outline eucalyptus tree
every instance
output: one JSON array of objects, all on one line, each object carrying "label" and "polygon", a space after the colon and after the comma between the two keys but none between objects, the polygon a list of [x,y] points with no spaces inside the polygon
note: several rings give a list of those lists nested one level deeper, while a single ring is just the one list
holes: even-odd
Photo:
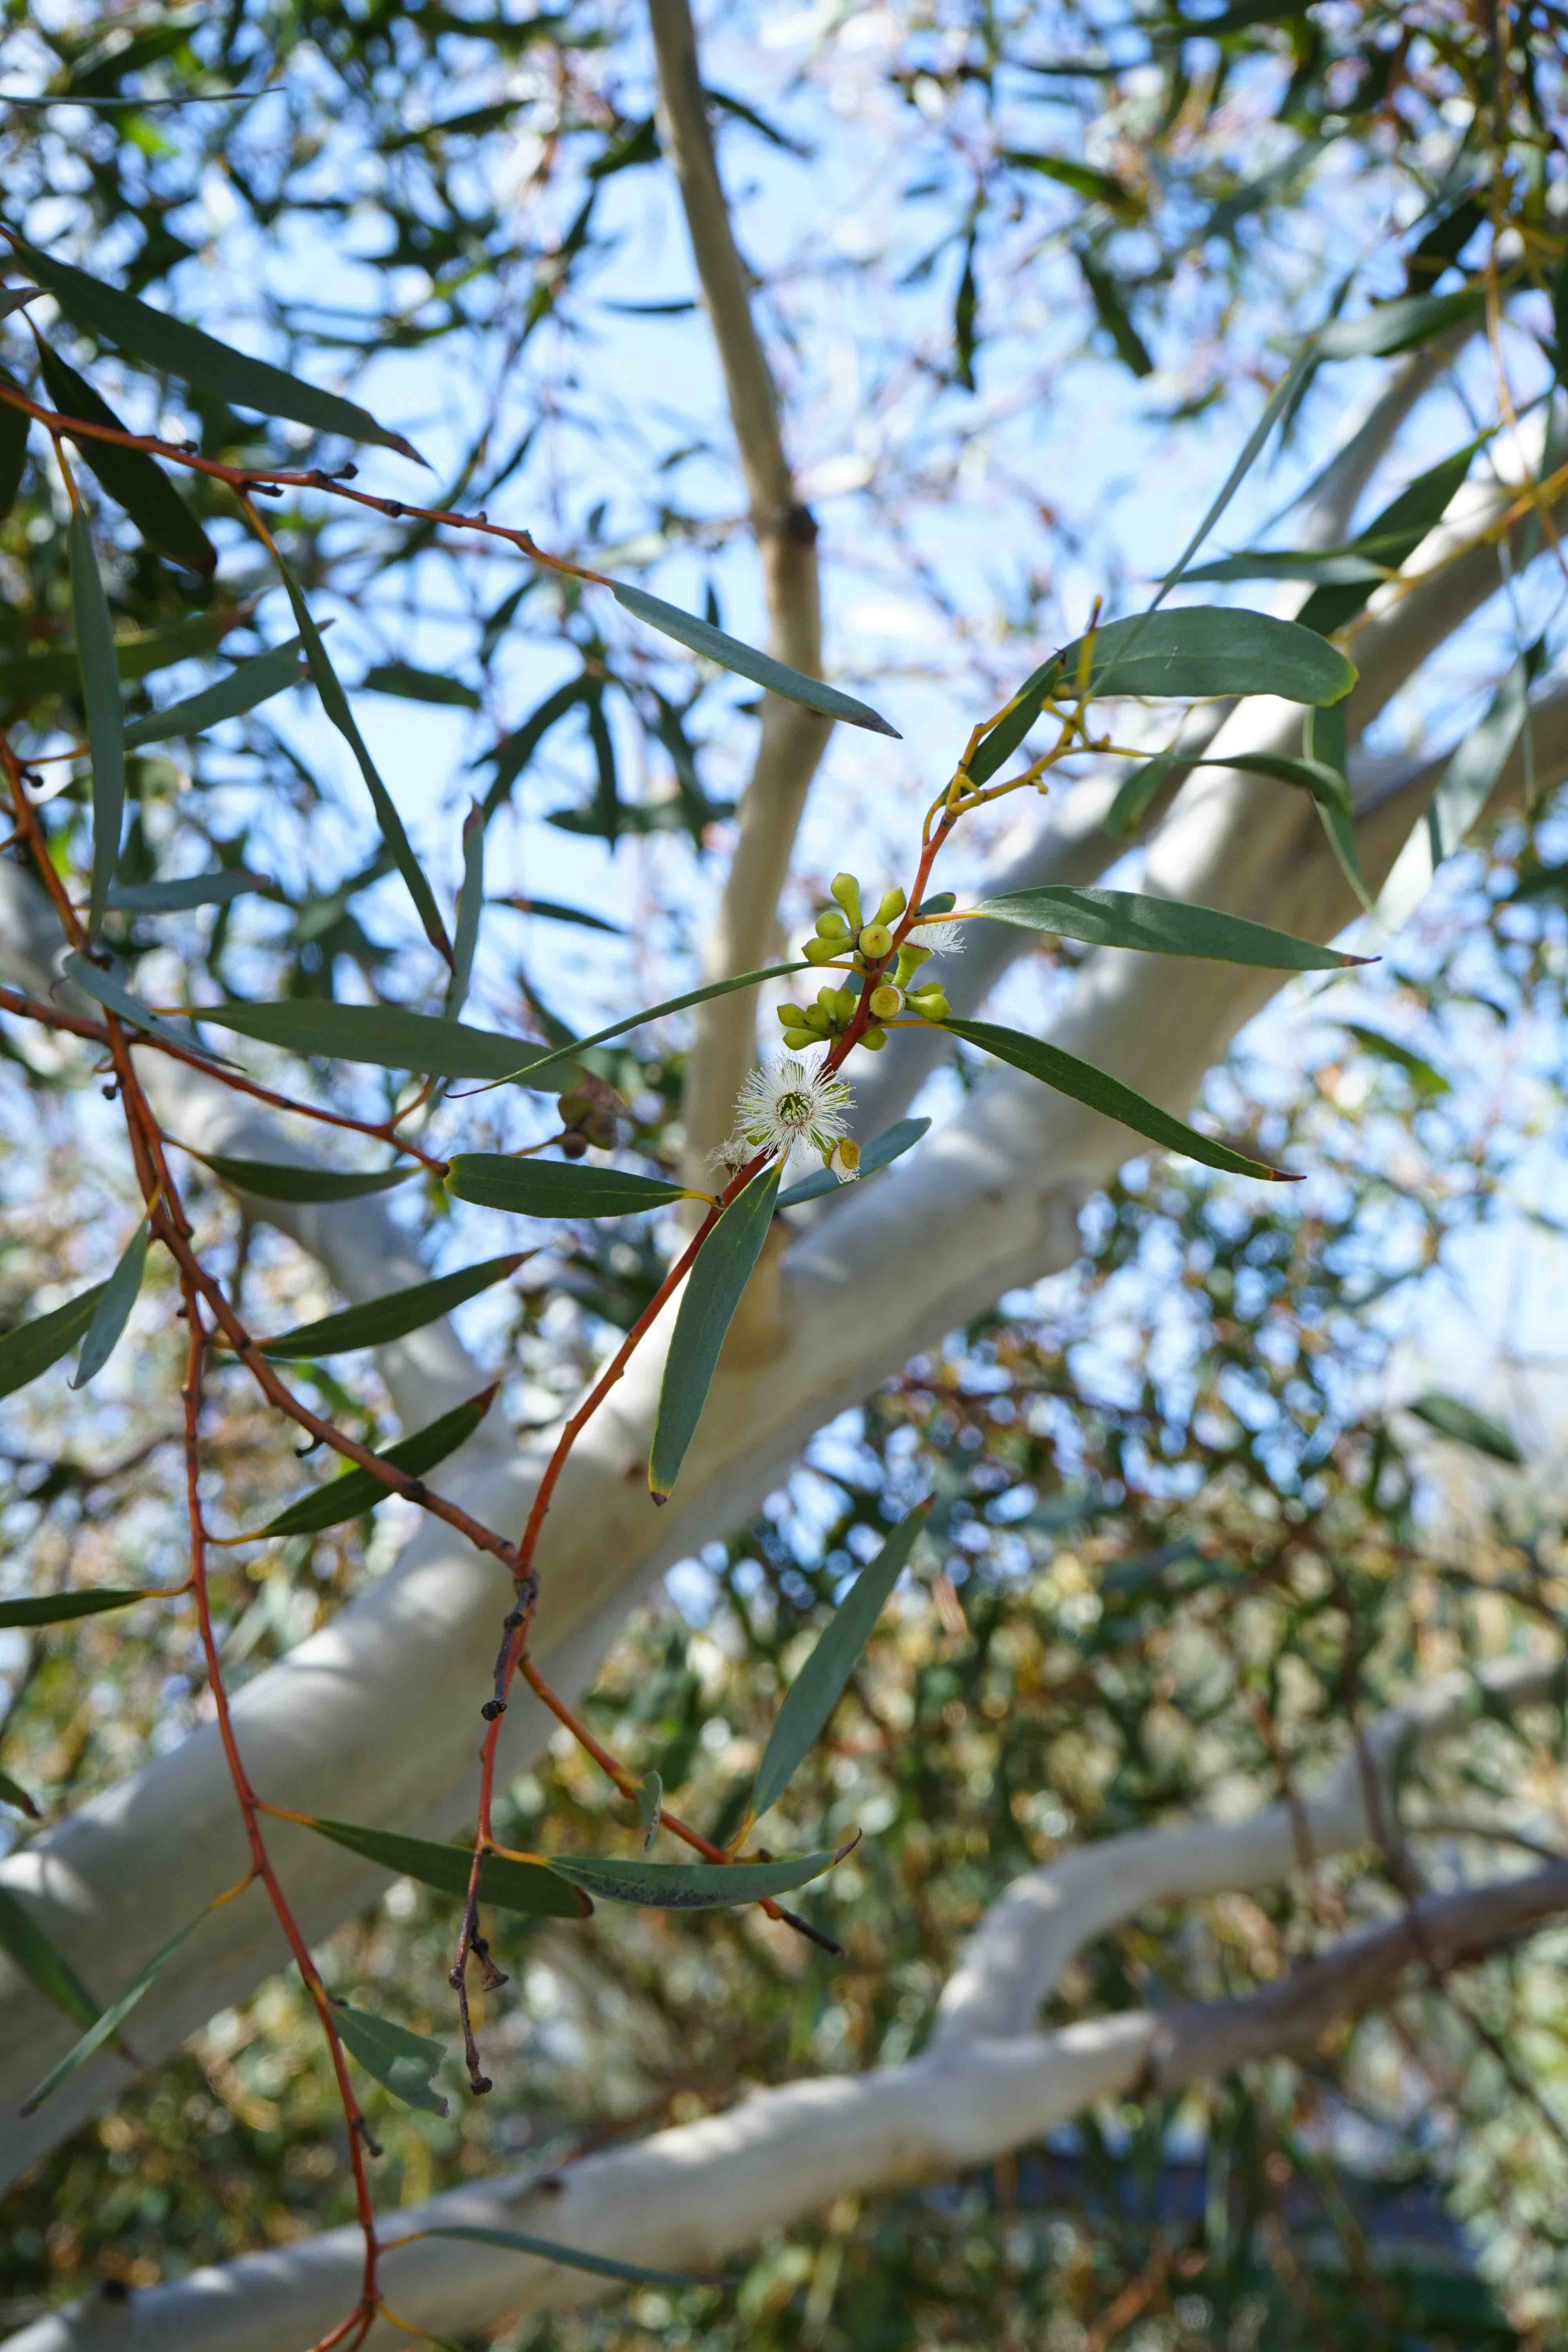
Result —
[{"label": "eucalyptus tree", "polygon": [[[443,2045],[340,2000],[311,1948],[401,1872],[453,1899],[452,2010],[473,2096],[490,2087],[475,2002],[505,2003],[490,1919],[760,1903],[784,1931],[833,1938],[780,1899],[844,1863],[845,1848],[759,1843],[923,1533],[919,1473],[787,1689],[738,1815],[712,1835],[600,1740],[580,1705],[621,1624],[668,1569],[742,1522],[827,1422],[952,1328],[1076,1258],[1084,1204],[1151,1143],[1251,1186],[1310,1176],[1192,1104],[1241,1027],[1297,974],[1345,973],[1395,936],[1440,864],[1484,818],[1542,806],[1568,772],[1568,699],[1549,675],[1559,607],[1564,268],[1561,22],[1544,7],[1478,33],[1417,8],[1095,19],[1076,10],[724,24],[703,56],[683,0],[648,11],[479,21],[437,9],[13,26],[6,187],[5,934],[16,1198],[77,1275],[67,1297],[24,1296],[0,1351],[28,1466],[62,1414],[56,1364],[175,1449],[185,1513],[177,1571],[8,1596],[0,1622],[46,1627],[155,1600],[200,1660],[187,1733],[17,1844],[4,1874],[10,2176],[291,1954],[317,2011],[344,2110],[360,2226],[123,2305],[121,2333],[168,2344],[390,2341],[398,2319],[447,2334],[637,2276],[701,2269],[824,2198],[970,2164],[1121,2093],[1161,2094],[1312,2037],[1409,1967],[1467,1963],[1568,1907],[1563,1864],[1433,1892],[1256,1999],[1037,2025],[1082,1939],[1142,1907],[1272,1883],[1327,1854],[1393,1848],[1396,1775],[1414,1749],[1552,1697],[1558,1650],[1464,1664],[1394,1699],[1307,1796],[1099,1843],[1016,1879],[975,1927],[920,2054],[860,2074],[799,2081],[611,2153],[395,2217],[378,2210],[362,2074],[426,2105]],[[418,1526],[318,1627],[247,1678],[224,1662],[250,1587],[397,1496]],[[503,1790],[559,1724],[625,1800],[619,1853],[508,1843]],[[257,1496],[222,1429],[247,1414],[352,1465],[289,1496],[276,1451]],[[38,1139],[60,1118],[99,1191],[73,1233],[58,1233]],[[443,1318],[522,1274],[513,1318],[526,1383]],[[266,1335],[281,1265],[310,1262],[344,1305]],[[650,188],[676,194],[691,277],[644,222]],[[548,938],[613,939],[619,911],[637,935],[587,973]],[[1173,496],[1156,429],[1205,478]],[[70,2343],[98,2315],[45,2321],[21,2342]],[[996,803],[1047,793],[1046,811],[1006,831]],[[1292,495],[1260,522],[1270,462]],[[1045,942],[1043,985],[1011,968]]]}]

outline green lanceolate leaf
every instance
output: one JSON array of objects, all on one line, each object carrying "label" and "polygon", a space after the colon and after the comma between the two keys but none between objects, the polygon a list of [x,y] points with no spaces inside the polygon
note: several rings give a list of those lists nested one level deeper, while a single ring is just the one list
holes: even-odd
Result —
[{"label": "green lanceolate leaf", "polygon": [[1313,338],[1313,350],[1320,360],[1335,361],[1357,357],[1390,357],[1415,348],[1476,314],[1485,303],[1485,287],[1474,286],[1444,295],[1414,295],[1379,304],[1357,319],[1334,321]]},{"label": "green lanceolate leaf", "polygon": [[395,2097],[409,2105],[444,2116],[448,2113],[448,2101],[432,2087],[432,2078],[446,2058],[445,2044],[394,2022],[357,2010],[337,2000],[331,2004],[333,2023],[343,2043],[356,2061]]},{"label": "green lanceolate leaf", "polygon": [[565,1041],[510,1072],[509,1076],[530,1087],[544,1084],[537,1075],[550,1067],[567,1062],[594,1047],[621,1036],[655,1019],[689,1008],[700,1003],[810,968],[804,961],[797,960],[711,982],[656,1005],[643,1009],[591,1034]]},{"label": "green lanceolate leaf", "polygon": [[552,691],[519,728],[504,738],[489,757],[494,760],[496,772],[482,802],[486,821],[507,801],[517,777],[528,766],[546,732],[573,709],[588,699],[593,681],[584,671]]},{"label": "green lanceolate leaf", "polygon": [[22,2104],[20,2114],[28,2116],[80,2065],[115,2034],[124,2019],[141,2000],[159,1973],[209,1914],[205,1909],[167,1941],[132,1980],[122,1995],[99,2014],[84,2034],[47,2074]]},{"label": "green lanceolate leaf", "polygon": [[149,1216],[143,1215],[102,1291],[81,1345],[77,1370],[69,1385],[80,1390],[104,1366],[117,1345],[140,1292],[151,1235]]},{"label": "green lanceolate leaf", "polygon": [[228,1003],[201,1009],[202,1021],[304,1055],[318,1055],[420,1074],[458,1079],[503,1080],[514,1074],[519,1055],[528,1053],[529,1042],[395,1006],[295,1002],[257,1004]]},{"label": "green lanceolate leaf", "polygon": [[[372,1510],[387,1498],[392,1489],[370,1471],[356,1466],[307,1493],[257,1532],[257,1539],[320,1532]],[[418,1480],[468,1440],[483,1420],[495,1393],[493,1386],[385,1450],[379,1457],[411,1479]]]},{"label": "green lanceolate leaf", "polygon": [[1185,575],[1189,583],[1262,578],[1330,585],[1363,584],[1373,587],[1388,575],[1388,568],[1352,547],[1311,551],[1245,550],[1194,568]]},{"label": "green lanceolate leaf", "polygon": [[121,983],[79,951],[69,950],[61,960],[61,969],[78,988],[117,1016],[152,1037],[160,1038],[186,1051],[201,1051],[200,1039],[191,1029],[181,1029],[155,1013]]},{"label": "green lanceolate leaf", "polygon": [[764,1814],[784,1792],[795,1772],[828,1720],[925,1524],[930,1509],[930,1499],[912,1508],[889,1536],[878,1555],[862,1569],[791,1685],[777,1717],[755,1779],[751,1802],[753,1817]]},{"label": "green lanceolate leaf", "polygon": [[618,1170],[572,1162],[513,1159],[502,1154],[469,1153],[454,1156],[446,1181],[447,1190],[459,1199],[493,1209],[540,1218],[622,1216],[654,1209],[686,1196],[682,1186]]},{"label": "green lanceolate leaf", "polygon": [[[1094,633],[1089,691],[1097,696],[1127,695],[1201,698],[1264,693],[1308,705],[1333,703],[1350,692],[1358,673],[1339,649],[1325,646],[1313,630],[1270,615],[1234,608],[1198,606],[1112,622]],[[1058,656],[1066,690],[1075,691],[1085,639],[1068,646]]]},{"label": "green lanceolate leaf", "polygon": [[529,1253],[515,1253],[474,1265],[458,1272],[393,1292],[258,1343],[258,1352],[273,1360],[304,1360],[393,1341],[436,1320],[515,1271],[525,1260]]},{"label": "green lanceolate leaf", "polygon": [[1065,886],[1047,886],[982,901],[973,912],[1016,927],[1067,937],[1096,945],[1162,954],[1194,957],[1281,971],[1313,971],[1363,964],[1370,959],[1345,954],[1213,909],[1146,895]]},{"label": "green lanceolate leaf", "polygon": [[468,992],[484,899],[484,814],[479,803],[473,803],[462,827],[463,875],[456,914],[452,971],[444,1003],[445,1017],[456,1019]]},{"label": "green lanceolate leaf", "polygon": [[[1473,442],[1420,475],[1372,520],[1352,544],[1352,551],[1395,572],[1438,522],[1467,476],[1478,445]],[[1377,583],[1376,579],[1321,584],[1306,602],[1297,618],[1300,625],[1328,635],[1340,629],[1365,607]]]},{"label": "green lanceolate leaf", "polygon": [[195,738],[218,723],[243,715],[283,691],[307,682],[310,672],[302,661],[303,639],[297,635],[268,652],[238,663],[227,677],[187,698],[130,722],[124,730],[125,744],[132,749],[179,738]]},{"label": "green lanceolate leaf", "polygon": [[1121,784],[1104,820],[1103,830],[1114,839],[1131,839],[1173,770],[1182,764],[1175,754],[1162,754],[1142,763]]},{"label": "green lanceolate leaf", "polygon": [[70,1349],[90,1325],[105,1286],[97,1285],[70,1301],[0,1336],[0,1397],[8,1396],[45,1372]]},{"label": "green lanceolate leaf", "polygon": [[1511,1466],[1522,1466],[1525,1457],[1516,1440],[1505,1427],[1461,1400],[1443,1392],[1431,1391],[1413,1400],[1406,1409],[1443,1436],[1466,1444]]},{"label": "green lanceolate leaf", "polygon": [[966,772],[976,786],[988,782],[1019,746],[1038,718],[1047,699],[1068,688],[1059,655],[1052,656],[1030,674],[1013,699],[1012,706],[984,736],[968,761]]},{"label": "green lanceolate leaf", "polygon": [[656,1770],[649,1770],[641,1778],[636,1794],[639,1823],[644,1832],[643,1848],[645,1853],[651,1852],[658,1833],[663,1795],[663,1785],[660,1774]]},{"label": "green lanceolate leaf", "polygon": [[696,2274],[680,2274],[625,2262],[514,2230],[453,2224],[433,2228],[419,2234],[426,2237],[450,2239],[496,2246],[598,2275],[632,2284],[647,2284],[682,2287],[710,2283]]},{"label": "green lanceolate leaf", "polygon": [[[858,1172],[860,1181],[882,1170],[910,1150],[929,1129],[931,1120],[923,1118],[903,1119],[889,1127],[866,1146],[861,1157]],[[775,1205],[780,1209],[793,1207],[842,1191],[841,1181],[828,1169],[818,1169],[781,1193]]]},{"label": "green lanceolate leaf", "polygon": [[68,317],[119,346],[126,354],[168,373],[208,396],[258,412],[267,418],[287,418],[348,439],[384,446],[422,463],[411,444],[350,402],[305,383],[268,363],[236,351],[205,332],[109,286],[16,238],[12,249],[26,274],[52,292]]},{"label": "green lanceolate leaf", "polygon": [[821,681],[810,677],[743,644],[710,625],[634,586],[610,582],[614,595],[625,609],[700,656],[784,698],[826,716],[898,740],[898,730],[868,706]]},{"label": "green lanceolate leaf", "polygon": [[1289,1173],[1196,1132],[1108,1074],[1049,1044],[990,1024],[949,1018],[941,1024],[953,1034],[1161,1145],[1225,1171],[1275,1181],[1298,1181]]},{"label": "green lanceolate leaf", "polygon": [[0,521],[10,513],[19,493],[26,456],[29,419],[25,413],[0,402]]},{"label": "green lanceolate leaf", "polygon": [[696,1428],[714,1374],[726,1333],[763,1246],[777,1201],[783,1165],[776,1160],[751,1181],[723,1211],[700,1250],[685,1286],[663,1375],[658,1420],[649,1461],[649,1486],[656,1501],[668,1499]]},{"label": "green lanceolate leaf", "polygon": [[12,1891],[0,1887],[0,1948],[32,1985],[79,2027],[90,2027],[100,2016],[99,2005],[68,1960]]},{"label": "green lanceolate leaf", "polygon": [[[29,1792],[8,1773],[0,1769],[0,1801],[21,1811],[27,1818],[37,1821],[42,1818],[40,1809]],[[5,1924],[0,1918],[0,1948],[5,1948]],[[4,1911],[5,1896],[0,1890],[0,1914]],[[96,2004],[92,2011],[96,2015]]]},{"label": "green lanceolate leaf", "polygon": [[[372,1862],[458,1898],[467,1897],[471,1866],[471,1848],[440,1843],[323,1817],[312,1817],[309,1825],[325,1837]],[[485,1858],[479,1880],[479,1900],[506,1910],[530,1916],[580,1917],[592,1913],[592,1901],[568,1885],[542,1861],[516,1861],[490,1853]]]},{"label": "green lanceolate leaf", "polygon": [[1150,611],[1157,610],[1164,598],[1180,581],[1198,576],[1186,570],[1191,559],[1218,520],[1262,449],[1278,419],[1294,402],[1313,363],[1310,353],[1300,354],[1270,397],[1221,488],[1176,562],[1163,577]]},{"label": "green lanceolate leaf", "polygon": [[0,1601],[0,1628],[20,1627],[68,1622],[131,1606],[141,1601],[161,1597],[156,1588],[138,1589],[95,1588]]},{"label": "green lanceolate leaf", "polygon": [[1408,1080],[1417,1095],[1428,1100],[1436,1100],[1451,1092],[1451,1082],[1427,1059],[1395,1039],[1356,1021],[1342,1024],[1347,1033],[1356,1040],[1363,1051],[1398,1071]]},{"label": "green lanceolate leaf", "polygon": [[785,1857],[769,1863],[660,1864],[647,1861],[553,1856],[550,1867],[590,1895],[644,1907],[666,1909],[710,1908],[763,1899],[796,1887],[829,1870],[847,1849]]},{"label": "green lanceolate leaf", "polygon": [[69,529],[71,596],[92,774],[93,843],[88,928],[94,934],[100,926],[120,852],[125,788],[122,708],[110,619],[86,514],[79,503],[72,508]]},{"label": "green lanceolate leaf", "polygon": [[483,699],[474,688],[446,675],[427,671],[404,661],[395,661],[372,667],[362,680],[360,688],[436,705],[479,709]]},{"label": "green lanceolate leaf", "polygon": [[505,907],[527,917],[563,922],[616,936],[624,936],[623,928],[598,916],[571,906],[543,898],[511,896],[492,898],[486,903]]},{"label": "green lanceolate leaf", "polygon": [[[189,570],[209,575],[216,566],[216,552],[167,477],[149,453],[84,436],[74,442],[84,463],[151,546]],[[122,422],[80,375],[44,343],[39,352],[40,365],[51,404],[58,413],[123,432]]]},{"label": "green lanceolate leaf", "polygon": [[[1300,779],[1314,801],[1319,818],[1335,857],[1354,895],[1366,911],[1373,912],[1373,902],[1361,870],[1348,772],[1349,741],[1346,714],[1342,704],[1309,710],[1303,729],[1304,761],[1290,765],[1305,772]],[[1297,782],[1295,774],[1285,780]]]},{"label": "green lanceolate leaf", "polygon": [[[246,616],[231,605],[191,616],[162,628],[132,632],[113,641],[117,672],[122,683],[133,683],[181,661],[209,656],[224,637]],[[70,691],[79,683],[79,665],[77,648],[68,646],[49,651],[0,656],[0,698],[24,706],[43,698]]]},{"label": "green lanceolate leaf", "polygon": [[189,1146],[182,1146],[229,1186],[259,1198],[296,1202],[330,1202],[356,1198],[388,1190],[420,1171],[414,1162],[370,1172],[342,1171],[282,1163],[259,1162],[192,1151]]},{"label": "green lanceolate leaf", "polygon": [[[1463,736],[1450,758],[1426,814],[1408,839],[1377,900],[1375,915],[1387,931],[1395,930],[1424,896],[1439,865],[1458,849],[1482,814],[1515,751],[1528,722],[1530,686],[1545,661],[1545,641],[1538,637],[1510,667],[1479,723]],[[1522,883],[1513,895],[1516,899],[1534,895],[1530,885]],[[1543,887],[1537,877],[1534,890]]]},{"label": "green lanceolate leaf", "polygon": [[331,665],[300,585],[280,553],[275,556],[320,698],[329,719],[350,746],[369,792],[385,847],[405,880],[427,938],[448,965],[452,960],[452,950],[431,887],[416,859],[395,803],[382,779],[355,721],[348,698]]},{"label": "green lanceolate leaf", "polygon": [[272,887],[268,877],[239,868],[219,868],[194,876],[132,885],[111,884],[108,897],[109,910],[134,915],[150,915],[193,910],[208,905],[226,905],[242,894]]}]

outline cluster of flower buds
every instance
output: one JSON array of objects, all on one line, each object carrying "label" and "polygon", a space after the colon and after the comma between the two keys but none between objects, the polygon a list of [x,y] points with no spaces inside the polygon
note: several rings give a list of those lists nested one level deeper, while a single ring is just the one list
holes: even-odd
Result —
[{"label": "cluster of flower buds", "polygon": [[[811,1005],[790,1003],[777,1008],[785,1045],[794,1052],[842,1035],[855,1018],[868,989],[870,1019],[858,1042],[878,1052],[888,1042],[885,1024],[905,1011],[930,1021],[944,1020],[951,1009],[941,984],[910,985],[933,950],[910,937],[895,951],[893,927],[903,915],[907,902],[904,891],[897,887],[885,894],[868,921],[859,884],[854,876],[840,872],[830,886],[834,904],[816,918],[815,935],[801,949],[807,962],[847,967],[841,985],[823,987]],[[938,914],[952,904],[951,896],[928,909]]]}]

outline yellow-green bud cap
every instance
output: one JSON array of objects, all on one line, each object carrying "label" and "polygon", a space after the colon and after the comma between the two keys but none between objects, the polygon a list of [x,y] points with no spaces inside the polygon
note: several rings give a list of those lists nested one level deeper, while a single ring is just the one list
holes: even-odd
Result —
[{"label": "yellow-green bud cap", "polygon": [[943,1020],[949,1015],[951,1008],[944,991],[940,985],[933,984],[910,992],[907,1001],[910,1009],[927,1020]]},{"label": "yellow-green bud cap", "polygon": [[888,1032],[881,1028],[868,1028],[858,1042],[868,1050],[873,1052],[879,1052],[884,1048],[888,1042]]},{"label": "yellow-green bud cap", "polygon": [[875,922],[861,929],[858,937],[858,945],[863,953],[871,960],[879,960],[890,952],[893,943],[891,931],[885,923]]},{"label": "yellow-green bud cap", "polygon": [[830,1164],[848,1177],[853,1177],[858,1171],[861,1156],[861,1148],[852,1138],[845,1137],[837,1143],[830,1156]]},{"label": "yellow-green bud cap", "polygon": [[811,1031],[804,1028],[787,1028],[784,1033],[783,1042],[789,1050],[797,1052],[820,1042],[816,1035]]},{"label": "yellow-green bud cap", "polygon": [[904,912],[907,903],[906,894],[901,887],[895,887],[884,895],[878,908],[876,921],[881,924],[890,925]]},{"label": "yellow-green bud cap", "polygon": [[847,940],[852,930],[848,918],[838,908],[826,909],[816,917],[815,926],[816,937],[840,943]]},{"label": "yellow-green bud cap", "polygon": [[901,992],[898,987],[884,982],[872,991],[869,1000],[870,1012],[879,1020],[890,1019],[901,1010],[903,1000]]},{"label": "yellow-green bud cap", "polygon": [[861,920],[861,904],[859,886],[856,877],[847,872],[839,872],[830,884],[830,894],[844,910],[852,928],[858,928]]},{"label": "yellow-green bud cap", "polygon": [[898,985],[907,988],[914,973],[925,961],[929,961],[933,950],[916,940],[909,940],[900,947],[897,962],[895,976]]},{"label": "yellow-green bud cap", "polygon": [[803,943],[801,952],[805,961],[815,965],[831,961],[840,950],[844,942],[829,940],[819,937],[811,937]]}]

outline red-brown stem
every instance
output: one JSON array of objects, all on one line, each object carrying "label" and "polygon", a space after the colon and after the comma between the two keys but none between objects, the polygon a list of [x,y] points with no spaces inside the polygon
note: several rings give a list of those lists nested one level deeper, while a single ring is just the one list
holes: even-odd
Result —
[{"label": "red-brown stem", "polygon": [[202,1372],[207,1339],[196,1285],[186,1275],[182,1281],[189,1333],[186,1376],[183,1390],[186,1499],[190,1536],[191,1589],[195,1601],[200,1635],[221,1743],[250,1848],[253,1877],[260,1878],[321,2024],[343,2109],[358,2215],[365,2242],[360,2304],[347,2325],[374,2311],[377,2295],[378,2240],[366,2161],[371,2137],[349,2074],[345,2053],[331,2011],[331,2000],[274,1870],[259,1824],[258,1801],[240,1754],[212,1620],[206,1561],[207,1539],[200,1497],[200,1422]]}]

